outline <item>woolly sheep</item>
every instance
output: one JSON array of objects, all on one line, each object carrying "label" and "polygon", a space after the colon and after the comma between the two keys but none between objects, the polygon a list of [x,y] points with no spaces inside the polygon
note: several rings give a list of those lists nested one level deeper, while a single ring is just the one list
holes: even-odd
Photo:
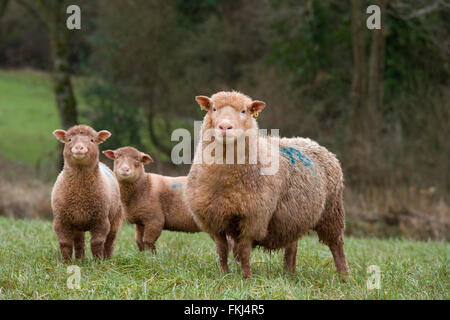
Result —
[{"label": "woolly sheep", "polygon": [[166,230],[188,232],[197,232],[201,231],[195,222],[184,203],[182,196],[182,190],[185,186],[187,177],[169,177],[145,172],[144,165],[151,163],[152,160],[150,156],[132,147],[123,147],[116,150],[109,150],[102,152],[108,157],[114,160],[114,171],[119,182],[121,195],[121,199],[124,209],[125,216],[128,222],[135,225],[135,236],[137,245],[140,251],[147,249],[155,251],[155,243],[159,237],[163,229]]},{"label": "woolly sheep", "polygon": [[[229,248],[226,244],[226,237],[231,237],[234,241],[234,252],[241,265],[244,278],[251,277],[250,254],[252,247],[258,245],[270,250],[284,248],[284,262],[289,271],[294,273],[296,268],[297,244],[299,238],[311,229],[316,231],[320,240],[330,248],[338,272],[344,276],[349,272],[343,247],[344,241],[343,175],[339,162],[333,154],[310,139],[265,137],[258,135],[258,127],[255,119],[260,111],[264,110],[265,102],[253,101],[246,95],[234,91],[216,93],[212,97],[198,96],[196,100],[202,108],[207,111],[202,124],[201,137],[188,178],[184,196],[194,218],[201,228],[212,236],[217,248],[221,271],[229,272],[227,260]],[[244,131],[249,138],[245,142],[246,153],[244,164],[233,164],[205,163],[202,159],[205,149],[213,144],[222,145],[224,160],[227,155],[226,144],[234,143],[236,151],[236,142],[245,137],[240,129]],[[274,175],[262,175],[261,170],[264,166],[269,155],[279,161],[279,168]],[[247,153],[254,150],[257,146],[257,162],[252,164]],[[203,139],[210,128],[215,132],[212,139]],[[269,150],[274,146],[281,151],[272,156]],[[257,142],[250,146],[251,138]],[[235,161],[237,156],[234,150]]]},{"label": "woolly sheep", "polygon": [[73,247],[75,252],[75,258],[82,260],[85,256],[85,231],[91,231],[91,250],[94,258],[110,258],[113,252],[115,239],[122,222],[122,210],[120,200],[120,192],[118,183],[112,171],[105,165],[99,162],[99,150],[98,145],[110,137],[110,133],[104,130],[97,132],[92,128],[86,125],[77,125],[66,131],[56,129],[53,133],[58,140],[64,143],[64,167],[54,185],[51,196],[51,201],[54,218],[53,226],[59,242],[63,263],[72,260]]}]

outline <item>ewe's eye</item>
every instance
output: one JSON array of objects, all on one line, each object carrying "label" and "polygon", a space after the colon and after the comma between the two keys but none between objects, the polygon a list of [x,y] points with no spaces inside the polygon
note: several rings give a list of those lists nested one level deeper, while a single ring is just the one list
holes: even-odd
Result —
[{"label": "ewe's eye", "polygon": [[216,108],[213,108],[214,113],[216,110],[217,112]]},{"label": "ewe's eye", "polygon": [[89,140],[93,143],[94,143],[94,140],[93,139]]},{"label": "ewe's eye", "polygon": [[73,140],[70,138],[67,140],[70,142]]},{"label": "ewe's eye", "polygon": [[245,108],[244,110],[241,111],[241,114],[245,114],[246,112]]}]

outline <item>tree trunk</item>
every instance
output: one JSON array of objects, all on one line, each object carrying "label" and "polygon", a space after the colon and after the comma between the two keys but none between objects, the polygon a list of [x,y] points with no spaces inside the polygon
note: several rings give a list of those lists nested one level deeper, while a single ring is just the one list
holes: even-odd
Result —
[{"label": "tree trunk", "polygon": [[388,0],[379,0],[378,4],[381,10],[381,29],[377,29],[371,30],[372,37],[371,38],[371,47],[369,67],[368,88],[367,111],[367,123],[368,127],[371,131],[376,130],[378,122],[378,113],[381,111],[383,95],[383,89],[385,49],[385,23],[386,9]]},{"label": "tree trunk", "polygon": [[[27,10],[30,15],[37,19],[41,24],[43,29],[47,31],[50,42],[52,69],[52,79],[58,112],[62,128],[67,129],[78,123],[78,119],[76,104],[76,100],[73,91],[69,58],[70,32],[66,26],[66,9],[68,5],[64,0],[53,0],[37,1],[34,6],[32,3],[22,0],[16,0],[19,4]],[[63,167],[63,156],[62,152],[63,146],[61,143],[59,147],[58,165],[59,169]]]},{"label": "tree trunk", "polygon": [[[58,112],[61,123],[61,127],[66,130],[78,123],[78,117],[75,98],[72,85],[69,56],[70,30],[67,29],[65,21],[66,16],[65,13],[66,6],[64,4],[64,0],[52,0],[43,4],[48,24],[52,61],[52,79]],[[62,168],[64,163],[63,154],[63,145],[60,145],[58,163],[58,167]]]},{"label": "tree trunk", "polygon": [[67,28],[65,22],[65,8],[63,0],[53,0],[49,7],[49,31],[51,47],[52,61],[52,77],[57,106],[59,112],[62,128],[66,130],[77,123],[77,114],[76,101],[73,92],[69,56],[69,44],[70,32]]},{"label": "tree trunk", "polygon": [[351,26],[352,30],[352,40],[353,62],[353,75],[350,95],[350,99],[352,107],[351,114],[352,112],[352,137],[353,143],[361,137],[364,126],[362,124],[362,120],[364,105],[367,93],[366,76],[365,38],[364,35],[364,19],[362,9],[361,0],[352,0],[351,4],[352,8],[351,16],[352,20]]},{"label": "tree trunk", "polygon": [[[6,12],[8,6],[9,0],[0,0],[0,50],[2,50],[3,43],[4,39],[4,33],[2,23],[2,19],[4,16]],[[0,58],[2,58],[2,54],[0,52]]]}]

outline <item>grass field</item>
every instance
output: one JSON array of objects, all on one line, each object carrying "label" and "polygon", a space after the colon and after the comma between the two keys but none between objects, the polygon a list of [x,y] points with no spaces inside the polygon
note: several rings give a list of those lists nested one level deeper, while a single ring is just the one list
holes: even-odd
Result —
[{"label": "grass field", "polygon": [[[56,238],[50,221],[28,220],[12,220],[0,217],[0,299],[446,299],[450,299],[449,262],[450,245],[445,242],[419,242],[409,241],[347,238],[345,247],[352,275],[347,283],[341,283],[335,271],[331,255],[327,247],[319,243],[315,236],[304,237],[299,242],[297,274],[292,276],[283,271],[281,252],[270,253],[259,249],[253,250],[251,263],[254,271],[253,279],[242,281],[239,267],[230,256],[231,273],[220,275],[213,241],[205,234],[187,234],[164,232],[157,243],[158,253],[154,255],[148,252],[138,253],[134,240],[134,229],[129,225],[124,225],[120,232],[113,258],[108,261],[93,261],[89,252],[88,260],[73,262],[81,268],[80,289],[68,289],[67,284],[68,274],[66,265],[61,263]],[[369,265],[378,265],[381,270],[381,289],[368,290],[366,283],[371,274],[366,272]]]},{"label": "grass field", "polygon": [[[0,137],[0,156],[19,163],[34,166],[36,162],[49,157],[49,153],[56,152],[57,141],[51,133],[60,126],[51,80],[47,73],[29,70],[18,70],[10,71],[0,70]],[[87,107],[75,89],[77,97],[79,110],[83,110]],[[75,79],[76,88],[80,87],[80,79]]]}]

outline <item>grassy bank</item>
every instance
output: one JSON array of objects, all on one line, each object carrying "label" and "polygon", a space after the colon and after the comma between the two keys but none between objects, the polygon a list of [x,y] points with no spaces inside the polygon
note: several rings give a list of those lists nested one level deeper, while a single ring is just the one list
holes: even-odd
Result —
[{"label": "grassy bank", "polygon": [[[67,289],[67,266],[61,263],[56,238],[49,221],[35,220],[15,220],[0,218],[0,299],[449,299],[450,285],[448,268],[450,248],[449,242],[421,242],[409,241],[347,238],[345,246],[352,275],[348,283],[341,283],[335,271],[331,255],[327,247],[319,243],[315,236],[304,237],[299,242],[297,275],[289,275],[282,270],[282,252],[271,253],[258,249],[252,251],[253,278],[247,281],[242,280],[239,266],[230,258],[231,274],[220,274],[213,242],[206,234],[191,235],[178,233],[164,232],[157,244],[158,251],[156,255],[138,252],[134,240],[134,229],[128,224],[121,229],[113,258],[108,261],[93,261],[89,252],[87,261],[74,263],[81,268],[81,289]],[[368,265],[378,265],[381,270],[381,289],[367,290],[366,280],[371,276],[367,272]]]}]

